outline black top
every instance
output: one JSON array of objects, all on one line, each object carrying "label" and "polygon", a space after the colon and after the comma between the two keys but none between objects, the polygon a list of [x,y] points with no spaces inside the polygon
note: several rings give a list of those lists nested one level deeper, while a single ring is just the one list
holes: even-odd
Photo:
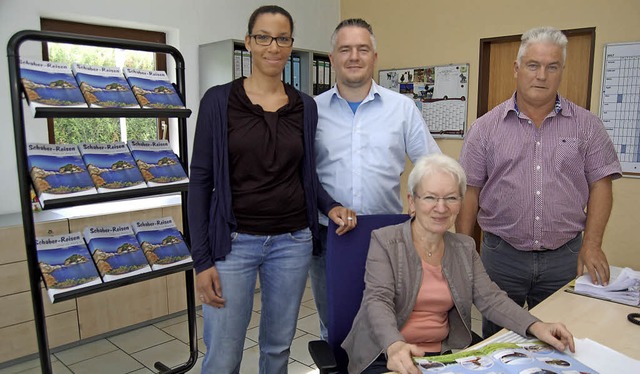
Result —
[{"label": "black top", "polygon": [[237,231],[257,235],[272,235],[295,231],[308,227],[304,194],[301,177],[301,163],[304,155],[303,142],[303,103],[299,95],[291,85],[284,85],[289,102],[274,112],[264,111],[261,106],[252,103],[246,93],[243,86],[244,77],[233,82],[228,105],[228,124],[229,163],[232,193],[232,208],[237,221]]}]

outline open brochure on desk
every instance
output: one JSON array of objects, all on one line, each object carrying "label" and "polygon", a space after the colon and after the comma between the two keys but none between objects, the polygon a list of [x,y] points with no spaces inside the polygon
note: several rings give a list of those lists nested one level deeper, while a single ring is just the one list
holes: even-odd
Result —
[{"label": "open brochure on desk", "polygon": [[[505,373],[532,374],[576,374],[587,373],[610,374],[635,374],[640,373],[640,362],[588,338],[574,339],[576,352],[572,353],[568,351],[560,352],[537,340],[523,337],[513,332],[509,331],[486,340],[473,349],[456,353],[458,354],[430,357],[414,358],[423,373],[451,374],[474,373],[490,374]],[[517,352],[526,355],[529,359],[512,354],[509,352]]]},{"label": "open brochure on desk", "polygon": [[523,342],[500,342],[490,343],[474,350],[463,351],[447,355],[428,357],[415,357],[414,360],[423,374],[433,373],[444,374],[482,373],[552,374],[595,374],[599,372],[567,354],[558,351],[546,344],[536,340],[528,340]]},{"label": "open brochure on desk", "polygon": [[636,306],[640,306],[640,271],[635,271],[630,268],[623,268],[610,266],[610,282],[607,286],[593,284],[592,277],[588,274],[584,274],[576,279],[573,291],[575,293],[594,297],[617,302],[628,305]]}]

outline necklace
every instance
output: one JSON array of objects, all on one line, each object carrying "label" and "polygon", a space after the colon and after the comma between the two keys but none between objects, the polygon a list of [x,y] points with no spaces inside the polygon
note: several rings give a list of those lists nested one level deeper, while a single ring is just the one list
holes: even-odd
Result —
[{"label": "necklace", "polygon": [[423,252],[426,256],[427,258],[431,258],[435,252],[437,252],[441,249],[439,244],[437,247],[431,250],[429,250],[426,248],[424,248]]}]

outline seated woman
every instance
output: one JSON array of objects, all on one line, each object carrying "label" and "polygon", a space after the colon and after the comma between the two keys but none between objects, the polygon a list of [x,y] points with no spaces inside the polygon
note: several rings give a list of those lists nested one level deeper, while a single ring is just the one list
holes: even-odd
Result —
[{"label": "seated woman", "polygon": [[457,216],[466,187],[466,178],[463,170],[455,160],[445,155],[435,154],[421,158],[416,164],[408,179],[410,211],[415,211],[415,216],[403,224],[381,228],[373,231],[366,265],[365,288],[362,303],[349,334],[342,345],[349,355],[349,373],[383,373],[391,370],[401,373],[421,373],[410,357],[434,354],[467,347],[472,342],[471,321],[471,307],[474,303],[484,317],[523,336],[530,334],[562,351],[567,347],[574,352],[573,336],[562,323],[543,323],[515,303],[490,280],[483,267],[472,238],[465,235],[449,232]]}]

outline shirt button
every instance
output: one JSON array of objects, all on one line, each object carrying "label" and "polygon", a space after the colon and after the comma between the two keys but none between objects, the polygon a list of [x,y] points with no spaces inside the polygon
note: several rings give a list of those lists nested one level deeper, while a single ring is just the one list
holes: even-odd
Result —
[{"label": "shirt button", "polygon": [[536,195],[540,195],[541,193],[541,191],[536,191]]},{"label": "shirt button", "polygon": [[537,240],[534,241],[535,244],[539,244],[539,241]]},{"label": "shirt button", "polygon": [[541,218],[538,216],[536,216],[535,219],[537,221]]},{"label": "shirt button", "polygon": [[538,142],[537,140],[536,145],[539,146],[540,144],[539,140]]},{"label": "shirt button", "polygon": [[536,170],[540,170],[541,168],[540,164],[539,166],[538,164],[536,167]]},{"label": "shirt button", "polygon": [[529,123],[527,124],[532,124],[532,121],[530,120],[526,121]]}]

